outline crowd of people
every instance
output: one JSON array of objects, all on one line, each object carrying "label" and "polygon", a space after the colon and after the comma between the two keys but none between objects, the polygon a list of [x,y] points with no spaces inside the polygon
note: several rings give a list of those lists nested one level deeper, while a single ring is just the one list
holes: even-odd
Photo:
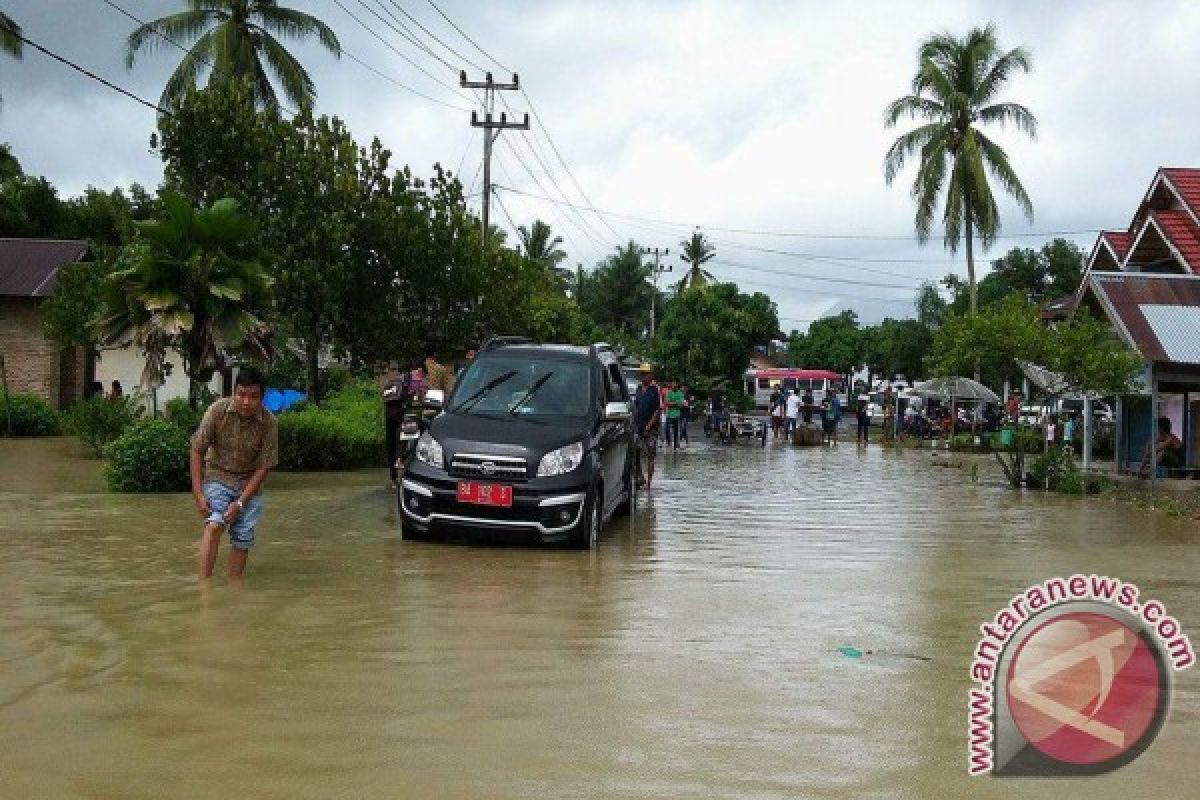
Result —
[{"label": "crowd of people", "polygon": [[[768,409],[774,438],[789,437],[802,425],[806,427],[814,425],[814,417],[819,419],[822,435],[822,443],[835,447],[838,443],[838,434],[842,413],[841,401],[836,393],[827,393],[818,404],[810,388],[805,388],[802,395],[795,389],[776,384],[769,398]],[[859,425],[858,443],[867,444],[866,429]],[[860,402],[861,408],[855,412],[861,415],[867,415],[865,400]],[[869,428],[869,415],[867,420]]]}]

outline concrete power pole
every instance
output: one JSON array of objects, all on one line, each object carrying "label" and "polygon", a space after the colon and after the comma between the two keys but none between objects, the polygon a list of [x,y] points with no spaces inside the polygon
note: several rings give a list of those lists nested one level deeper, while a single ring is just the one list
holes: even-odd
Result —
[{"label": "concrete power pole", "polygon": [[669,256],[669,248],[661,249],[657,247],[653,248],[643,247],[641,252],[645,255],[654,255],[654,264],[652,273],[654,289],[651,300],[650,333],[651,338],[655,336],[656,322],[656,312],[655,308],[658,290],[658,278],[660,274],[672,271],[672,267],[669,263],[664,266],[660,261],[661,257]]},{"label": "concrete power pole", "polygon": [[525,113],[523,122],[508,122],[506,113],[501,113],[498,120],[494,120],[493,115],[496,91],[515,91],[520,89],[519,76],[514,72],[511,83],[496,83],[491,72],[487,72],[483,81],[468,81],[465,71],[460,71],[460,87],[472,89],[483,89],[483,117],[481,121],[476,111],[471,114],[471,126],[483,129],[483,182],[482,227],[484,238],[488,234],[490,219],[490,204],[492,188],[490,164],[493,144],[500,131],[510,129],[529,130],[529,114]]}]

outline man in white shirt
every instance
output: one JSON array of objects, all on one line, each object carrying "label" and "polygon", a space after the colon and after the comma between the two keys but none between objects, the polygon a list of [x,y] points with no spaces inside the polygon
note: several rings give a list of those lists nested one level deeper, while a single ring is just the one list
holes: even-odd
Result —
[{"label": "man in white shirt", "polygon": [[800,396],[795,391],[788,393],[786,404],[786,415],[787,419],[786,426],[786,434],[790,436],[792,432],[796,430],[798,417],[802,403]]}]

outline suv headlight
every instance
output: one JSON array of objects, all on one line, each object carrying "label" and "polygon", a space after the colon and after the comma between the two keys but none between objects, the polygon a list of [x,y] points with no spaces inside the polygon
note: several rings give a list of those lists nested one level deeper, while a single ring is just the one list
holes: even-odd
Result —
[{"label": "suv headlight", "polygon": [[428,432],[424,432],[418,440],[416,450],[416,456],[418,460],[430,466],[437,468],[443,468],[443,448]]},{"label": "suv headlight", "polygon": [[549,477],[568,473],[579,467],[583,460],[584,450],[582,442],[576,442],[546,453],[542,458],[539,464],[537,472],[537,477]]}]

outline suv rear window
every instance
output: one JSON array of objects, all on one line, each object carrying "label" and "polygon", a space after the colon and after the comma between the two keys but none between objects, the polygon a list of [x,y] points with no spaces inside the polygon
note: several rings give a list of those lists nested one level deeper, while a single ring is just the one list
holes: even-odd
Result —
[{"label": "suv rear window", "polygon": [[449,409],[451,413],[486,416],[508,416],[526,419],[586,418],[591,414],[592,372],[590,363],[584,360],[542,359],[532,356],[509,356],[498,354],[476,359],[468,368],[456,386]]}]

